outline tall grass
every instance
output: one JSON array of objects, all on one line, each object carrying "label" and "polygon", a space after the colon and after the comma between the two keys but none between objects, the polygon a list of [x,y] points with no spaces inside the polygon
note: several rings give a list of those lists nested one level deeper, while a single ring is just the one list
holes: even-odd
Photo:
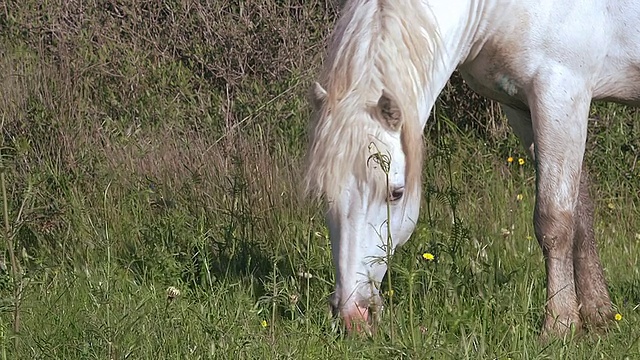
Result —
[{"label": "tall grass", "polygon": [[[579,341],[556,341],[544,346],[537,341],[544,303],[544,264],[532,230],[534,168],[504,124],[496,105],[471,94],[457,78],[447,87],[426,130],[426,154],[422,214],[413,238],[392,257],[391,281],[383,284],[387,305],[377,332],[369,338],[347,338],[326,305],[334,283],[327,229],[324,225],[322,205],[303,199],[298,186],[306,143],[306,126],[309,110],[304,96],[321,61],[326,38],[336,16],[334,4],[318,1],[257,1],[253,2],[131,1],[36,2],[10,0],[0,5],[0,114],[3,118],[1,156],[6,188],[0,280],[0,357],[7,359],[58,358],[488,358],[635,358],[639,352],[636,308],[640,298],[637,263],[640,252],[638,136],[638,111],[612,105],[594,105],[586,162],[597,185],[593,187],[598,209],[596,231],[613,300],[623,318],[603,337],[591,333]],[[524,165],[505,161],[509,156],[526,160]],[[14,254],[18,272],[6,262]]]}]

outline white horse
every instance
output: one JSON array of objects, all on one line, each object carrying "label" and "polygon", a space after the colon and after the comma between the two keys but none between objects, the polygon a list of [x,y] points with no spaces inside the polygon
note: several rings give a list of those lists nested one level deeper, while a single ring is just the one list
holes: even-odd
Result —
[{"label": "white horse", "polygon": [[[640,2],[628,0],[452,0],[346,0],[332,38],[323,75],[312,91],[316,117],[311,130],[306,186],[316,196],[324,196],[328,204],[327,218],[337,281],[332,304],[351,331],[357,321],[371,321],[371,313],[379,303],[379,284],[386,272],[385,255],[408,240],[419,214],[422,130],[438,95],[456,67],[475,91],[501,103],[511,126],[537,165],[537,192],[534,218],[535,232],[545,258],[547,277],[547,298],[542,335],[565,335],[572,327],[578,330],[585,324],[605,325],[612,316],[612,307],[595,244],[586,175],[582,169],[589,108],[592,100],[608,100],[640,106]],[[375,153],[388,156],[391,164],[381,172],[382,163],[370,160]],[[387,247],[388,236],[392,239],[391,249]]]}]

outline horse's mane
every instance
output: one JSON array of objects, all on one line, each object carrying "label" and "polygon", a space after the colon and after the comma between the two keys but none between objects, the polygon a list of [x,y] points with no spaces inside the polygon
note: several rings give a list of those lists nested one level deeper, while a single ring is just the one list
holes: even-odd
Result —
[{"label": "horse's mane", "polygon": [[[406,162],[406,187],[408,191],[420,189],[422,162],[422,132],[417,103],[425,99],[425,85],[431,76],[434,60],[433,49],[438,37],[434,21],[429,10],[418,0],[400,2],[391,0],[355,0],[344,5],[329,46],[328,56],[319,82],[327,91],[326,99],[316,101],[315,120],[312,125],[306,177],[306,190],[315,196],[326,195],[330,200],[339,197],[346,176],[353,174],[360,185],[373,178],[374,193],[385,190],[384,175],[381,171],[368,171],[369,145],[384,131],[389,131],[376,113],[371,111],[384,90],[395,101],[402,114],[401,136]],[[381,153],[385,153],[384,144],[376,143]]]}]

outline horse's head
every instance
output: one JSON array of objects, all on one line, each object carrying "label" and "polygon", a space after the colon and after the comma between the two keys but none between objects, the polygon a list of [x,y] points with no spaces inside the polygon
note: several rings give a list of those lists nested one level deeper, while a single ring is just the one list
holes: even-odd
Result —
[{"label": "horse's head", "polygon": [[384,91],[373,99],[351,98],[331,101],[328,93],[317,83],[313,93],[313,97],[317,118],[309,151],[309,165],[307,180],[309,187],[324,195],[329,206],[326,217],[330,235],[334,265],[336,269],[336,288],[331,300],[334,311],[344,319],[348,329],[361,328],[359,324],[372,322],[371,314],[381,305],[379,292],[380,284],[387,269],[387,259],[396,246],[405,243],[414,229],[418,214],[420,199],[420,188],[419,175],[411,175],[409,169],[415,170],[415,151],[403,151],[408,147],[403,114],[394,96]]}]

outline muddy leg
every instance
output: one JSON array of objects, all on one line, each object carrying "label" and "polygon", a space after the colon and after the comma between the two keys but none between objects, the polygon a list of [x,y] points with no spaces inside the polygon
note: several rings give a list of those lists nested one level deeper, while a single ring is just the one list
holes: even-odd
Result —
[{"label": "muddy leg", "polygon": [[583,170],[581,177],[579,195],[576,212],[573,254],[575,285],[578,298],[581,318],[588,326],[603,327],[613,316],[610,298],[596,246],[593,225],[593,206],[589,193],[589,182],[587,173]]},{"label": "muddy leg", "polygon": [[581,171],[587,133],[587,118],[592,94],[581,90],[587,88],[580,77],[572,76],[571,70],[562,68],[540,75],[535,84],[534,93],[529,102],[534,135],[537,184],[536,205],[534,217],[535,233],[544,255],[547,274],[547,302],[541,337],[545,338],[550,335],[562,337],[582,328],[574,272],[574,244],[576,211],[578,204]]},{"label": "muddy leg", "polygon": [[[573,179],[557,178],[557,170],[552,166],[546,164],[558,164],[558,159],[549,156],[542,143],[543,151],[541,155],[542,167],[538,167],[538,176],[536,204],[536,210],[534,218],[537,238],[544,254],[547,273],[547,301],[542,333],[543,339],[550,335],[563,335],[569,332],[572,326],[578,330],[581,326],[574,280],[573,257],[574,222],[572,206],[565,206],[564,209],[557,206],[558,195],[555,191],[569,183],[578,182],[575,168]],[[531,112],[503,106],[504,111],[514,131],[536,162],[538,162],[534,141]],[[581,158],[577,158],[574,163],[581,162]]]},{"label": "muddy leg", "polygon": [[570,333],[572,329],[577,330],[581,329],[581,321],[579,315],[577,295],[575,290],[573,260],[573,217],[570,211],[543,211],[541,205],[537,205],[535,220],[536,235],[544,254],[547,277],[547,299],[546,308],[542,331],[542,338],[552,335],[562,336]]}]

